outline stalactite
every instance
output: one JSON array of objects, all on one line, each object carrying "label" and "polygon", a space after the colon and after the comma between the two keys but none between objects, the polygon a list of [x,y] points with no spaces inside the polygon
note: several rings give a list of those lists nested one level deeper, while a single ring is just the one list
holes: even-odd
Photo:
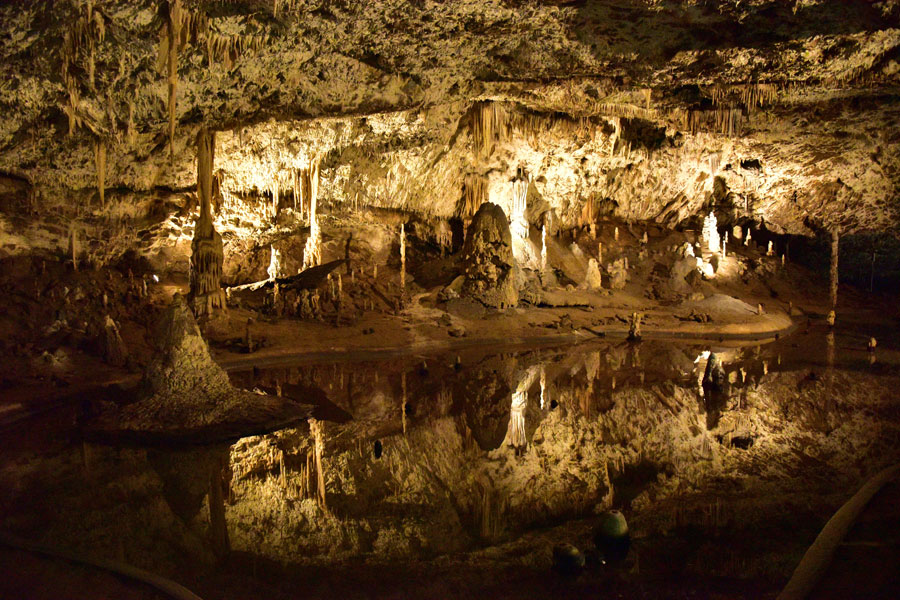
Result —
[{"label": "stalactite", "polygon": [[105,38],[105,22],[101,13],[94,10],[93,2],[89,1],[77,6],[76,11],[77,16],[68,31],[64,33],[61,49],[61,76],[66,86],[68,103],[65,110],[69,119],[69,135],[73,134],[81,122],[77,112],[80,101],[80,94],[77,81],[72,72],[72,68],[80,54],[85,53],[88,63],[86,68],[90,87],[94,88],[95,72],[95,45],[103,42]]},{"label": "stalactite", "polygon": [[507,140],[508,132],[508,113],[502,104],[489,101],[475,103],[470,114],[471,118],[470,126],[476,155],[481,156],[490,156],[493,151],[495,142]]},{"label": "stalactite", "polygon": [[126,139],[128,144],[131,149],[134,149],[137,143],[137,131],[134,118],[135,108],[134,101],[129,98],[128,105],[128,119],[126,135]]},{"label": "stalactite", "polygon": [[770,83],[746,83],[748,84],[715,85],[705,91],[715,105],[726,104],[732,102],[736,99],[738,103],[750,109],[756,108],[777,101],[779,93],[779,85]]},{"label": "stalactite", "polygon": [[165,72],[167,76],[168,100],[168,127],[170,156],[174,157],[174,144],[176,121],[177,81],[178,53],[183,45],[181,43],[183,18],[181,0],[169,0],[160,5],[165,17],[163,27],[160,33],[160,63],[165,65]]},{"label": "stalactite", "polygon": [[95,157],[95,163],[98,191],[101,205],[105,205],[105,190],[106,168],[107,157],[106,144],[104,140],[98,139],[95,143],[94,147]]},{"label": "stalactite", "polygon": [[[581,212],[580,219],[580,226],[590,225],[593,229],[594,225],[595,205],[593,195],[591,195],[586,200]],[[595,237],[593,233],[591,237]]]},{"label": "stalactite", "polygon": [[190,267],[190,297],[196,314],[208,314],[217,309],[225,307],[225,295],[220,285],[224,256],[221,236],[214,229],[211,213],[213,178],[212,172],[214,161],[214,134],[203,127],[197,134],[198,194],[200,202],[200,212],[195,226]]},{"label": "stalactite", "polygon": [[69,234],[69,248],[68,248],[71,258],[74,271],[78,272],[78,255],[80,252],[80,247],[78,237],[78,231],[77,227],[74,223],[70,225]]}]

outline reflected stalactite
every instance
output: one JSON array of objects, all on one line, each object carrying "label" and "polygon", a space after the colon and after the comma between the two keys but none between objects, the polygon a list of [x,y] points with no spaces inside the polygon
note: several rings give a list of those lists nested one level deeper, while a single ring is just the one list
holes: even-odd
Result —
[{"label": "reflected stalactite", "polygon": [[[839,231],[835,228],[830,229],[830,275],[829,280],[830,302],[831,311],[836,313],[838,297],[838,275],[839,253]],[[830,324],[833,325],[833,316]]]},{"label": "reflected stalactite", "polygon": [[726,408],[729,390],[729,383],[720,357],[714,353],[710,353],[706,365],[702,381],[703,397],[703,406],[707,416],[707,429],[711,430],[717,428],[722,411]]},{"label": "reflected stalactite", "polygon": [[226,495],[224,487],[230,478],[225,475],[229,468],[228,452],[222,452],[210,463],[208,501],[210,534],[213,551],[219,556],[225,556],[230,550],[225,511],[225,501]]},{"label": "reflected stalactite", "polygon": [[320,421],[316,419],[309,419],[310,430],[314,439],[314,456],[317,486],[316,487],[316,499],[318,504],[322,510],[327,512],[326,491],[325,484],[323,458],[324,442],[324,424]]},{"label": "reflected stalactite", "polygon": [[521,375],[518,385],[512,395],[510,411],[510,418],[504,443],[514,448],[517,454],[523,452],[527,446],[526,424],[525,417],[528,401],[528,391],[536,379],[540,376],[541,370],[540,366],[532,366]]},{"label": "reflected stalactite", "polygon": [[479,535],[483,540],[492,541],[501,537],[505,528],[505,521],[504,517],[508,509],[508,500],[494,489],[492,484],[488,482],[482,482],[477,486],[476,495],[478,500],[474,507],[474,515]]},{"label": "reflected stalactite", "polygon": [[825,384],[824,415],[824,422],[826,431],[831,431],[831,416],[834,411],[834,400],[833,396],[834,378],[835,348],[835,334],[833,330],[829,330],[826,336],[826,377]]}]

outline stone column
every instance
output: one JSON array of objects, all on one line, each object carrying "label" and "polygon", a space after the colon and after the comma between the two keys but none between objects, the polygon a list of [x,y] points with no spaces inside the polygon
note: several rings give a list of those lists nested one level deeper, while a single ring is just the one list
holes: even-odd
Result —
[{"label": "stone column", "polygon": [[203,127],[197,135],[198,173],[197,187],[200,204],[200,213],[195,224],[194,238],[191,245],[192,251],[190,262],[190,292],[191,306],[196,314],[210,314],[213,310],[224,308],[226,304],[225,294],[220,285],[220,281],[224,259],[223,243],[221,237],[214,229],[211,213],[212,175],[214,159],[214,133]]}]

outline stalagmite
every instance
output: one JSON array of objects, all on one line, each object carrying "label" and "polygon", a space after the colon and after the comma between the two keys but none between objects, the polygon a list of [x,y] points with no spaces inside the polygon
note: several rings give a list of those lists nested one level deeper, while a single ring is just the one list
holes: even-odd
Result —
[{"label": "stalagmite", "polygon": [[748,246],[752,236],[750,228],[748,226],[746,236],[744,236],[744,246]]},{"label": "stalagmite", "polygon": [[781,257],[781,263],[782,267],[784,267],[786,263],[786,261],[785,254],[782,254]]},{"label": "stalagmite", "polygon": [[615,227],[614,232],[614,240],[617,241],[618,241],[619,237],[619,228],[617,227]]},{"label": "stalagmite", "polygon": [[642,336],[641,331],[641,322],[642,316],[639,312],[634,312],[631,316],[628,337],[629,340],[635,341],[640,340]]},{"label": "stalagmite", "polygon": [[103,350],[104,359],[108,364],[120,367],[126,365],[128,353],[120,334],[118,326],[109,315],[106,315],[104,323]]},{"label": "stalagmite", "polygon": [[641,241],[642,245],[646,245],[648,242],[648,236],[646,230],[643,234]]},{"label": "stalagmite", "polygon": [[220,281],[224,259],[222,238],[214,229],[211,212],[212,174],[214,159],[215,135],[204,127],[197,134],[198,172],[198,195],[200,202],[200,213],[195,224],[194,237],[191,245],[192,251],[190,262],[190,298],[192,307],[196,314],[208,314],[217,309],[224,308],[226,304],[225,294],[220,285]]},{"label": "stalagmite", "polygon": [[270,262],[267,271],[268,279],[273,280],[279,277],[281,272],[281,256],[279,250],[275,249],[274,246],[270,245]]},{"label": "stalagmite", "polygon": [[547,234],[546,225],[542,225],[542,233],[541,237],[542,241],[541,254],[541,271],[546,272],[548,266],[547,251]]},{"label": "stalagmite", "polygon": [[602,264],[603,249],[603,245],[602,242],[598,242],[598,252],[597,259],[598,263]]},{"label": "stalagmite", "polygon": [[547,399],[547,390],[546,371],[544,366],[542,363],[541,367],[540,382],[541,389],[540,400],[540,407],[542,411],[545,407]]},{"label": "stalagmite", "polygon": [[596,229],[596,225],[592,222],[589,227],[590,235],[592,239],[596,239],[597,235]]},{"label": "stalagmite", "polygon": [[106,149],[106,145],[103,140],[99,139],[95,143],[94,152],[95,150],[95,162],[97,183],[101,206],[105,204],[105,186],[107,154]]},{"label": "stalagmite", "polygon": [[722,258],[725,258],[727,255],[727,246],[728,238],[729,236],[727,231],[726,231],[722,240],[722,251],[721,249]]},{"label": "stalagmite", "polygon": [[767,256],[774,256],[775,254],[774,248],[773,241],[770,240],[768,243],[767,250]]},{"label": "stalagmite", "polygon": [[585,279],[585,286],[587,289],[595,291],[601,289],[602,285],[602,276],[599,270],[599,265],[596,259],[591,258],[589,259]]},{"label": "stalagmite", "polygon": [[717,220],[713,212],[710,212],[704,219],[703,226],[701,234],[705,250],[711,253],[718,253],[721,246],[720,239],[717,228]]},{"label": "stalagmite", "polygon": [[317,200],[319,173],[319,158],[317,157],[311,161],[309,169],[303,171],[304,201],[308,203],[309,211],[310,233],[305,246],[303,256],[303,270],[307,269],[321,264],[321,234],[317,214]]},{"label": "stalagmite", "polygon": [[837,228],[832,228],[830,232],[831,238],[830,271],[830,304],[832,312],[836,311],[838,291],[838,272],[839,250],[839,234]]}]

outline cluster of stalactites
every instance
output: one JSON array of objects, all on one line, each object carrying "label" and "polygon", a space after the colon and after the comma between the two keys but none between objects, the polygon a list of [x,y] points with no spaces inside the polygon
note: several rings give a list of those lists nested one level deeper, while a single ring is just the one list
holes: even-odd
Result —
[{"label": "cluster of stalactites", "polygon": [[210,30],[208,17],[203,12],[196,12],[183,8],[181,0],[165,0],[160,5],[161,24],[157,67],[160,72],[167,76],[168,94],[168,110],[170,149],[170,154],[174,154],[174,139],[176,120],[176,109],[179,53],[186,45],[204,43],[209,64],[217,60],[224,63],[230,70],[239,56],[248,50],[257,50],[265,45],[267,40],[266,36],[230,36],[222,35]]},{"label": "cluster of stalactites", "polygon": [[[605,124],[603,119],[591,117],[574,117],[558,113],[549,115],[519,109],[509,103],[489,101],[481,101],[474,104],[469,114],[471,132],[476,158],[487,157],[492,154],[496,145],[508,140],[513,132],[524,137],[531,145],[536,145],[541,137],[552,131],[559,135],[576,139],[592,139]],[[606,112],[619,116],[633,117],[638,116],[645,118],[649,115],[647,110],[627,105],[608,105]]]},{"label": "cluster of stalactites", "polygon": [[321,235],[317,215],[317,200],[319,173],[319,158],[310,161],[310,167],[301,171],[300,182],[301,204],[308,202],[309,212],[310,233],[305,245],[303,257],[303,270],[321,264]]},{"label": "cluster of stalactites", "polygon": [[96,44],[103,42],[105,35],[105,24],[102,14],[94,9],[93,2],[89,0],[76,5],[77,18],[75,18],[69,30],[65,32],[61,49],[62,79],[66,86],[68,97],[68,103],[65,108],[69,123],[69,135],[73,134],[82,121],[76,111],[80,102],[80,94],[77,82],[72,71],[79,54],[83,51],[87,54],[87,71],[90,87],[94,87],[95,73],[95,52]]},{"label": "cluster of stalactites", "polygon": [[483,203],[489,201],[488,188],[488,182],[485,176],[475,173],[469,173],[464,176],[462,196],[458,212],[461,218],[468,219],[472,217]]},{"label": "cluster of stalactites", "polygon": [[476,156],[491,156],[496,142],[501,142],[507,139],[509,131],[508,126],[508,119],[509,113],[503,104],[490,101],[475,102],[470,114],[471,121],[470,126]]},{"label": "cluster of stalactites", "polygon": [[220,285],[224,255],[221,236],[214,229],[211,212],[211,205],[213,189],[214,134],[202,127],[197,137],[198,173],[198,195],[200,202],[200,212],[195,226],[190,265],[190,295],[195,312],[199,314],[208,314],[225,306],[225,295]]},{"label": "cluster of stalactites", "polygon": [[293,10],[295,4],[297,0],[273,0],[273,15],[277,18],[280,12],[283,12]]},{"label": "cluster of stalactites", "polygon": [[778,84],[764,83],[750,83],[748,84],[716,85],[704,90],[714,105],[714,109],[674,109],[670,116],[684,129],[693,134],[704,130],[732,136],[740,134],[745,112],[750,115],[756,108],[778,101],[780,88]]},{"label": "cluster of stalactites", "polygon": [[737,135],[741,132],[744,116],[742,107],[717,107],[711,110],[699,109],[686,109],[676,108],[671,114],[672,118],[683,129],[693,134],[703,131],[710,131],[731,136]]},{"label": "cluster of stalactites", "polygon": [[750,83],[748,84],[719,85],[712,86],[707,92],[715,105],[730,104],[735,104],[736,97],[736,103],[751,109],[775,102],[778,98],[779,88],[777,84],[765,83]]}]

